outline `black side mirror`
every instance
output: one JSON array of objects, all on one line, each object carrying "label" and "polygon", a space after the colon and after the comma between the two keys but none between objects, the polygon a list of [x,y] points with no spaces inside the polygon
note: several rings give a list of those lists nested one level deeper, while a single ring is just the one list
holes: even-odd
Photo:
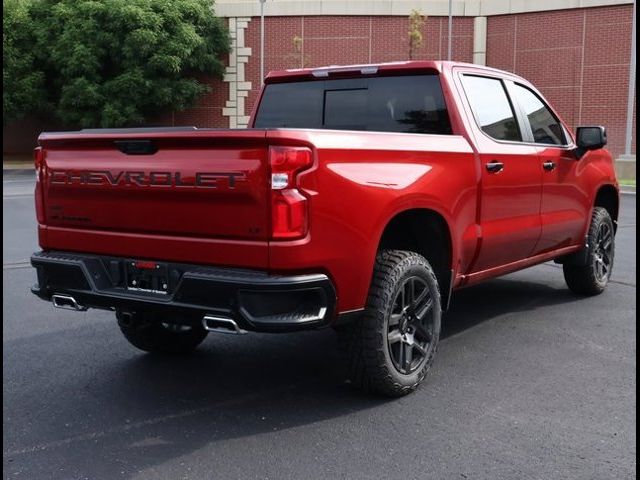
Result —
[{"label": "black side mirror", "polygon": [[576,134],[577,144],[576,154],[577,158],[581,158],[588,150],[596,150],[604,147],[607,143],[607,136],[605,127],[601,126],[582,126],[577,128]]}]

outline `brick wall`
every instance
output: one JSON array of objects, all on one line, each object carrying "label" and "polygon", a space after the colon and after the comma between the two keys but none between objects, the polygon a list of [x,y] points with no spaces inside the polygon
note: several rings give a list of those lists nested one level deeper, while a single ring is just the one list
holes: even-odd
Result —
[{"label": "brick wall", "polygon": [[[487,65],[517,73],[534,83],[553,104],[572,128],[580,124],[603,124],[608,127],[610,149],[615,156],[623,153],[626,116],[626,102],[629,67],[632,5],[615,6],[496,16],[488,16],[487,35]],[[382,62],[408,59],[408,18],[397,16],[316,16],[265,17],[265,71],[335,64]],[[166,115],[154,123],[229,128],[229,117],[224,117],[222,109],[229,98],[229,84],[219,80],[212,80],[212,93],[203,96],[194,108]],[[252,54],[245,68],[245,81],[252,82],[244,113],[250,115],[260,87],[260,18],[252,18],[244,32],[244,45],[251,48]],[[445,59],[447,49],[447,18],[430,16],[423,27],[424,47],[413,54],[413,59]],[[473,57],[473,17],[454,17],[453,28],[453,60],[471,62]],[[26,144],[24,131],[10,126],[2,130],[5,141],[19,135],[21,146]],[[635,115],[633,148],[635,152]]]},{"label": "brick wall", "polygon": [[[569,125],[574,128],[579,125],[602,124],[608,128],[609,150],[616,156],[624,153],[632,15],[632,5],[543,12],[489,17],[487,32],[487,64],[523,76],[536,85]],[[635,152],[635,115],[632,147]]]},{"label": "brick wall", "polygon": [[[408,22],[406,17],[353,16],[349,17],[310,16],[306,17],[265,17],[265,71],[337,64],[371,63],[407,60],[409,53],[407,36]],[[215,93],[203,97],[195,107],[184,112],[167,115],[164,120],[175,125],[195,125],[201,127],[211,127],[228,128],[230,120],[222,115],[222,108],[228,99],[229,87],[225,82],[214,80],[209,83]],[[446,17],[428,17],[423,29],[424,46],[414,52],[413,59],[446,59],[448,25]],[[246,80],[252,84],[247,101],[245,114],[249,115],[260,91],[260,18],[253,18],[245,32],[245,46],[252,48],[252,54],[246,66]],[[453,59],[471,62],[473,55],[473,19],[469,17],[454,18],[452,44]]]},{"label": "brick wall", "polygon": [[[408,20],[404,17],[342,17],[313,16],[309,17],[266,17],[265,22],[265,71],[337,64],[356,64],[407,60],[409,53],[407,36]],[[446,57],[447,41],[447,19],[443,17],[428,17],[423,29],[424,46],[413,54],[413,59],[441,59]],[[260,89],[260,19],[255,17],[246,30],[246,45],[251,47],[253,52],[246,69],[247,80],[253,84],[247,103],[247,114],[251,111]],[[456,59],[471,62],[473,54],[473,18],[454,18],[453,54]],[[298,38],[297,47],[293,41]]]},{"label": "brick wall", "polygon": [[[516,73],[528,79],[538,87],[571,127],[590,124],[604,124],[609,132],[609,148],[615,156],[623,154],[626,122],[626,108],[629,67],[632,5],[552,11],[488,17],[487,34],[487,65]],[[266,17],[265,22],[265,71],[335,64],[382,62],[408,59],[407,17],[347,17],[306,17]],[[446,59],[448,25],[446,17],[429,17],[423,29],[424,47],[414,54],[414,59]],[[252,48],[253,53],[246,68],[246,80],[252,83],[245,114],[250,114],[260,88],[259,18],[253,18],[246,31],[246,45]],[[471,62],[473,55],[473,17],[455,17],[453,29],[453,60]],[[199,115],[190,116],[191,122],[201,126],[227,127],[229,122],[211,109],[198,108]],[[226,88],[215,81],[215,88],[222,93]],[[635,118],[634,114],[633,148],[635,152]],[[294,46],[294,38],[300,39]]]}]

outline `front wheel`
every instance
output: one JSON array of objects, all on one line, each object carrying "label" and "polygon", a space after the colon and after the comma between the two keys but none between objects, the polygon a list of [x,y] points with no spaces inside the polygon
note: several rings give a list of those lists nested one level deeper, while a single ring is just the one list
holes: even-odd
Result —
[{"label": "front wheel", "polygon": [[437,279],[428,261],[418,253],[396,250],[384,250],[378,254],[364,316],[356,322],[338,331],[343,349],[347,359],[350,379],[354,385],[368,392],[397,397],[410,393],[423,381],[433,362],[439,340],[441,320],[441,302]]},{"label": "front wheel", "polygon": [[126,339],[133,345],[139,349],[147,352],[167,354],[185,354],[191,352],[204,340],[208,333],[201,325],[189,326],[165,322],[156,315],[150,312],[125,313],[116,312],[119,326]]},{"label": "front wheel", "polygon": [[569,289],[577,294],[593,296],[602,293],[609,281],[613,266],[615,247],[615,232],[613,222],[607,210],[601,207],[595,207],[592,216],[591,224],[587,238],[587,261],[585,266],[579,266],[567,264],[563,265],[564,276]]}]

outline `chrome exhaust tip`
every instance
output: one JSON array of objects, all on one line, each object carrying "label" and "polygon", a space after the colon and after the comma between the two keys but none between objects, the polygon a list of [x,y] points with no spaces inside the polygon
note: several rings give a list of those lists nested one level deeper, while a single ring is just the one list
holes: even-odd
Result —
[{"label": "chrome exhaust tip", "polygon": [[239,335],[249,333],[245,330],[240,328],[234,320],[230,318],[211,315],[205,315],[202,320],[202,325],[205,331],[229,334],[235,334]]},{"label": "chrome exhaust tip", "polygon": [[89,308],[81,305],[71,296],[65,295],[55,294],[51,296],[53,305],[57,308],[70,310],[77,311],[85,311]]}]

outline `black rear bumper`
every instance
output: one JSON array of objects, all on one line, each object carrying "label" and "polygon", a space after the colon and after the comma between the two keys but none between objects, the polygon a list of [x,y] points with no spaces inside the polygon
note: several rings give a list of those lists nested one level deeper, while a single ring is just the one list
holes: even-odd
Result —
[{"label": "black rear bumper", "polygon": [[36,253],[31,258],[31,263],[37,270],[38,283],[32,287],[32,292],[42,299],[51,301],[53,295],[72,296],[80,307],[116,310],[125,312],[156,311],[164,318],[174,323],[191,324],[199,323],[206,314],[231,318],[244,330],[270,332],[312,329],[328,325],[334,319],[336,300],[335,290],[327,275],[321,274],[286,276],[277,276],[255,271],[211,267],[172,263],[167,264],[170,280],[173,284],[169,295],[142,291],[133,291],[127,288],[122,265],[132,260],[122,258],[49,251]]}]

